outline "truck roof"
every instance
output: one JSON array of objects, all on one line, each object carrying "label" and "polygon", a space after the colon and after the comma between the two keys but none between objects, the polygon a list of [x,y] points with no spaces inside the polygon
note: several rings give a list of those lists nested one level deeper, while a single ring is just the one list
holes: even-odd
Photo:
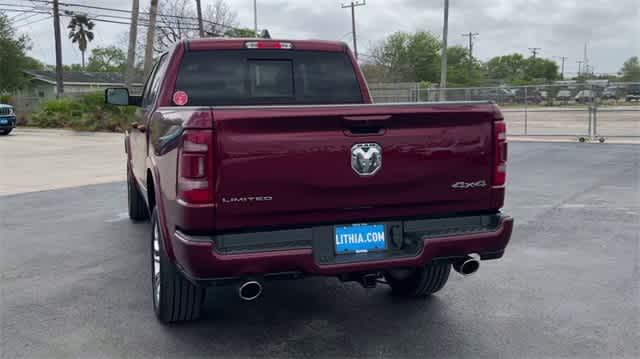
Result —
[{"label": "truck roof", "polygon": [[201,50],[217,50],[244,49],[247,42],[274,43],[291,43],[294,49],[301,50],[316,51],[339,52],[346,51],[347,47],[346,43],[339,41],[313,40],[298,40],[276,39],[237,38],[205,38],[203,39],[194,39],[184,40],[187,49],[198,51]]}]

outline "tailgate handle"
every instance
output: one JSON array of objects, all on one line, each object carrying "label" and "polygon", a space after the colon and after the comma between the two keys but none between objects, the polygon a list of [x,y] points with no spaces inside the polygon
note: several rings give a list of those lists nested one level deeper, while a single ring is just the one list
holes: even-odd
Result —
[{"label": "tailgate handle", "polygon": [[383,134],[385,129],[386,122],[393,116],[389,115],[373,115],[371,116],[347,116],[343,117],[343,126],[347,129],[350,134],[356,135],[379,134]]},{"label": "tailgate handle", "polygon": [[389,115],[374,115],[370,116],[347,116],[343,117],[346,123],[366,123],[370,125],[380,124],[388,120],[393,116]]}]

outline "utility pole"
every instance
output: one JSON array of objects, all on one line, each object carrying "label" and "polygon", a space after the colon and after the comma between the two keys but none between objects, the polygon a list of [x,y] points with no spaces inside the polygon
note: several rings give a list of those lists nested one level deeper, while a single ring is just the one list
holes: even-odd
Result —
[{"label": "utility pole", "polygon": [[56,63],[56,86],[57,92],[56,97],[61,98],[64,92],[63,81],[62,55],[61,50],[61,35],[60,28],[59,7],[58,0],[53,0],[53,15],[54,31],[55,41]]},{"label": "utility pole", "polygon": [[532,53],[532,58],[535,59],[538,53],[541,48],[537,48],[535,47],[533,48],[529,48],[529,49]]},{"label": "utility pole", "polygon": [[565,61],[569,58],[565,56],[559,56],[556,58],[561,59],[561,79],[564,80],[564,75]]},{"label": "utility pole", "polygon": [[202,11],[201,4],[201,0],[196,0],[197,13],[198,21],[199,34],[200,38],[204,38],[205,36],[203,24]]},{"label": "utility pole", "polygon": [[353,1],[348,5],[343,4],[341,8],[351,8],[352,24],[353,46],[354,52],[356,59],[358,59],[357,38],[356,30],[355,15],[355,7],[362,6],[366,5],[366,0],[361,0],[363,1]]},{"label": "utility pole", "polygon": [[448,32],[448,22],[449,4],[449,0],[444,0],[444,12],[443,35],[443,40],[441,54],[441,70],[440,89],[441,87],[440,96],[440,100],[442,101],[446,100],[447,74],[447,52],[448,44],[447,46]]},{"label": "utility pole", "polygon": [[134,77],[135,67],[135,57],[137,38],[137,28],[139,12],[139,0],[132,0],[132,9],[131,22],[129,34],[129,41],[127,63],[127,67],[125,79],[125,86],[130,89]]},{"label": "utility pole", "polygon": [[469,55],[471,60],[473,60],[473,39],[478,36],[479,36],[479,33],[474,33],[470,32],[467,34],[462,34],[463,37],[468,37],[469,41]]},{"label": "utility pole", "polygon": [[470,32],[467,34],[462,34],[463,37],[468,37],[469,41],[469,74],[471,74],[473,65],[473,39],[478,36],[479,36],[479,33],[476,33]]},{"label": "utility pole", "polygon": [[158,0],[151,0],[150,8],[149,23],[147,34],[145,53],[144,63],[143,70],[145,76],[148,75],[151,69],[153,58],[153,52],[155,36],[156,22],[157,18]]},{"label": "utility pole", "polygon": [[577,61],[576,61],[578,65],[578,77],[581,77],[581,67],[584,62],[585,61],[579,60]]},{"label": "utility pole", "polygon": [[257,4],[257,0],[255,0],[253,1],[254,9],[254,31],[256,35],[254,36],[258,36],[258,23]]}]

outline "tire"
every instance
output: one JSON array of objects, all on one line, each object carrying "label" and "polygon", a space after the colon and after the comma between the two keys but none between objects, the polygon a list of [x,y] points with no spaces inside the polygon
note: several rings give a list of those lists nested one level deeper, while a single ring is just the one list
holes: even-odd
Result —
[{"label": "tire", "polygon": [[134,221],[143,221],[149,219],[149,212],[146,204],[144,199],[141,194],[137,185],[128,167],[127,168],[127,183],[128,205],[128,210],[129,218]]},{"label": "tire", "polygon": [[9,130],[0,130],[0,135],[9,135],[11,133],[12,129],[7,129]]},{"label": "tire", "polygon": [[162,232],[159,227],[157,211],[154,208],[151,220],[152,225],[151,238],[151,272],[153,307],[156,316],[159,321],[166,324],[176,322],[195,320],[199,318],[201,314],[205,296],[206,289],[195,285],[189,281],[177,270],[175,265],[168,258],[165,251],[162,238]]},{"label": "tire", "polygon": [[424,297],[437,292],[444,287],[448,280],[451,269],[451,264],[447,263],[432,263],[423,267],[412,270],[396,270],[385,273],[385,279],[392,289],[392,294],[408,297]]}]

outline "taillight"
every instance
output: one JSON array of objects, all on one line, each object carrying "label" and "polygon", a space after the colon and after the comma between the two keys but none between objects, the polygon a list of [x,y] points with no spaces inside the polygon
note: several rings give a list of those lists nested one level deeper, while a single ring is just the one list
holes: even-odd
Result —
[{"label": "taillight", "polygon": [[214,175],[213,148],[212,134],[211,130],[185,130],[182,136],[182,141],[178,156],[177,191],[178,198],[187,203],[199,204],[208,203],[212,203],[214,199],[212,179]]},{"label": "taillight", "polygon": [[495,145],[494,150],[494,164],[493,187],[499,187],[504,186],[506,182],[507,154],[508,150],[506,132],[506,123],[503,121],[494,121],[494,141]]}]

